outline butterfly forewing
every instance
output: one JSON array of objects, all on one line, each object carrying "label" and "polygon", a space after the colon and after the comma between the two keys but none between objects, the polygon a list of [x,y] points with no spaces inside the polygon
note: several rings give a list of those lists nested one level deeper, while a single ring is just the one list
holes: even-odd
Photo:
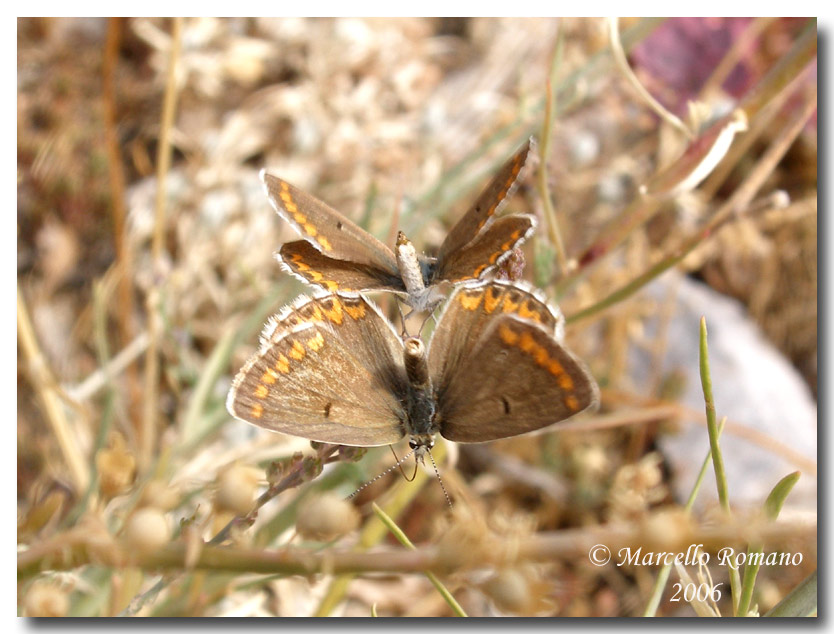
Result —
[{"label": "butterfly forewing", "polygon": [[510,437],[538,430],[596,407],[598,400],[598,391],[595,383],[581,363],[568,351],[541,325],[513,314],[505,314],[492,319],[459,367],[450,369],[447,376],[439,378],[437,393],[437,422],[442,437],[458,442],[483,442]]},{"label": "butterfly forewing", "polygon": [[262,171],[261,176],[268,198],[278,214],[292,225],[304,239],[312,244],[323,254],[330,258],[355,262],[397,276],[398,270],[393,252],[380,241],[324,202],[281,179]]},{"label": "butterfly forewing", "polygon": [[482,192],[475,202],[458,222],[450,231],[439,249],[437,256],[438,269],[442,269],[444,260],[465,247],[470,242],[481,232],[501,206],[504,201],[510,194],[526,161],[530,146],[530,140],[522,146],[518,152],[505,163]]},{"label": "butterfly forewing", "polygon": [[261,348],[246,364],[236,377],[227,402],[227,409],[236,417],[264,428],[324,442],[360,446],[374,446],[394,443],[405,435],[403,403],[408,387],[402,362],[402,343],[390,325],[365,298],[328,295],[306,301],[270,323],[264,333]]}]

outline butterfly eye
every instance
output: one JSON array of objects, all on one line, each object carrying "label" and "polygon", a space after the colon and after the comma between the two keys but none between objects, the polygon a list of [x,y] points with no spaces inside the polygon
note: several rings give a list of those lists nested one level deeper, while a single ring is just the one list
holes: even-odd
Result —
[{"label": "butterfly eye", "polygon": [[414,450],[418,447],[418,443],[415,441],[411,440],[410,442],[409,440],[409,447]]}]

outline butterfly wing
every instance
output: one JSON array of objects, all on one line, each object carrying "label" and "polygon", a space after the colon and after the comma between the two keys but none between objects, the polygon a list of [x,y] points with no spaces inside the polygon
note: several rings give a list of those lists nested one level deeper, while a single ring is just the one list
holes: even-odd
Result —
[{"label": "butterfly wing", "polygon": [[431,275],[432,281],[448,280],[454,283],[480,279],[501,265],[511,252],[532,234],[536,225],[535,217],[528,215],[509,215],[496,220],[467,245],[459,250],[451,253],[446,257],[437,261]]},{"label": "butterfly wing", "polygon": [[440,319],[429,349],[429,365],[437,402],[437,421],[442,437],[458,442],[484,442],[535,431],[595,407],[598,402],[598,388],[582,363],[559,343],[564,320],[529,289],[505,282],[489,282],[459,288],[453,295]]},{"label": "butterfly wing", "polygon": [[401,341],[391,325],[365,297],[329,294],[310,299],[306,298],[277,317],[270,320],[262,333],[260,349],[244,366],[235,378],[227,399],[227,409],[234,417],[264,428],[323,442],[358,446],[374,446],[394,443],[405,435],[405,415],[402,403],[406,400],[407,386]]},{"label": "butterfly wing", "polygon": [[277,177],[262,171],[261,176],[267,196],[277,213],[294,227],[304,239],[329,258],[354,262],[390,275],[398,276],[398,268],[393,252],[381,242],[340,213],[315,197]]},{"label": "butterfly wing", "polygon": [[549,306],[539,293],[523,282],[493,280],[467,284],[457,287],[444,307],[432,337],[428,353],[430,374],[436,387],[447,377],[451,377],[471,354],[474,343],[480,340],[484,330],[497,315],[515,315],[542,325],[545,331],[559,339],[563,337],[564,319],[558,310]]},{"label": "butterfly wing", "polygon": [[299,240],[284,244],[275,256],[285,270],[305,282],[332,292],[337,291],[352,292],[383,289],[405,293],[406,289],[400,276],[377,267],[349,260],[342,260],[329,257],[320,252],[310,243],[305,240]]},{"label": "butterfly wing", "polygon": [[529,152],[531,141],[527,141],[503,166],[496,174],[471,207],[450,231],[440,248],[437,255],[438,269],[442,269],[444,261],[452,254],[462,249],[473,240],[491,219],[500,207],[502,203],[510,194],[526,161]]}]

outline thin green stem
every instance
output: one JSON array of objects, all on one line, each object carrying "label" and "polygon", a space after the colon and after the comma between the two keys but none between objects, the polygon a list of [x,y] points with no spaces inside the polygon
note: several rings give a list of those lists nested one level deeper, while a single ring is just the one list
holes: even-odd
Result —
[{"label": "thin green stem", "polygon": [[105,445],[115,413],[116,393],[110,364],[111,356],[107,336],[107,306],[112,290],[100,282],[93,282],[93,330],[98,366],[103,369],[106,388],[103,407],[93,447],[90,456],[90,482],[82,498],[64,522],[64,526],[72,526],[85,511],[91,499],[98,487],[98,470],[96,458],[99,452]]},{"label": "thin green stem", "polygon": [[[387,515],[397,518],[408,506],[417,495],[428,480],[428,474],[423,470],[418,470],[413,482],[401,481],[396,485],[392,494],[392,499],[385,505]],[[343,598],[354,575],[350,573],[338,575],[332,582],[313,616],[329,616]],[[386,533],[386,526],[377,518],[371,518],[362,529],[357,550],[365,550],[379,543]],[[438,443],[434,450],[435,457],[440,461],[444,459],[446,449],[444,443]]]},{"label": "thin green stem", "polygon": [[[386,514],[376,503],[373,503],[373,509],[376,514],[398,541],[406,547],[412,550],[417,549],[391,517]],[[464,610],[445,586],[431,571],[425,571],[426,575],[433,585],[453,610],[457,616],[464,617],[468,616]]]},{"label": "thin green stem", "polygon": [[709,365],[706,319],[702,317],[700,323],[700,373],[705,405],[707,423],[713,466],[716,477],[717,491],[720,504],[726,513],[731,513],[726,477],[723,460],[720,449],[715,407]]},{"label": "thin green stem", "polygon": [[663,259],[639,276],[596,303],[566,318],[566,323],[571,324],[593,316],[622,301],[631,296],[651,281],[683,260],[698,243],[694,243],[685,247],[683,251]]},{"label": "thin green stem", "polygon": [[[719,438],[709,365],[706,319],[702,317],[700,323],[700,372],[705,405],[708,433],[719,501],[727,516],[731,515],[727,482],[723,459],[719,444]],[[737,569],[730,568],[729,575],[732,593],[733,611],[734,615],[738,615],[738,607],[741,590],[741,580]]]},{"label": "thin green stem", "polygon": [[[655,616],[664,590],[672,569],[672,563],[665,564],[659,572],[645,610],[642,616],[651,617]],[[707,453],[703,461],[699,472],[684,508],[687,515],[690,513],[701,487],[711,461],[712,453],[710,449]],[[718,432],[719,438],[722,433],[727,420],[724,416],[719,425]]]},{"label": "thin green stem", "polygon": [[539,194],[542,200],[544,214],[547,220],[549,238],[555,249],[560,277],[566,274],[568,266],[563,240],[556,213],[553,206],[548,180],[547,161],[549,152],[551,133],[557,110],[554,89],[554,83],[560,69],[564,44],[564,30],[560,28],[556,39],[550,73],[546,83],[545,113],[540,141],[540,153],[541,161],[538,172],[538,184]]}]

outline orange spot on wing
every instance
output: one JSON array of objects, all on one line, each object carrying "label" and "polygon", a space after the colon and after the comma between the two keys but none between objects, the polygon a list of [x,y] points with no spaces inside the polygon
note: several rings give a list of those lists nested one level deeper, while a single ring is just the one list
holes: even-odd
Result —
[{"label": "orange spot on wing", "polygon": [[534,359],[538,366],[546,367],[549,361],[549,355],[547,351],[544,347],[537,345],[536,349],[533,352]]},{"label": "orange spot on wing", "polygon": [[499,335],[502,341],[506,344],[514,347],[517,343],[519,338],[518,334],[511,329],[505,325],[499,326]]},{"label": "orange spot on wing", "polygon": [[332,247],[328,240],[324,237],[322,236],[318,238],[318,241],[322,248],[327,251],[331,251]]},{"label": "orange spot on wing", "polygon": [[266,385],[260,384],[256,387],[254,393],[255,397],[261,399],[265,398],[269,394],[269,390]]},{"label": "orange spot on wing", "polygon": [[504,300],[502,304],[502,311],[505,313],[516,313],[519,308],[519,302],[513,300],[509,293],[505,295]]},{"label": "orange spot on wing", "polygon": [[283,374],[287,374],[289,371],[289,361],[285,355],[281,354],[278,359],[275,365],[276,370]]},{"label": "orange spot on wing", "polygon": [[560,375],[558,380],[561,388],[567,391],[572,391],[574,388],[574,384],[570,376],[566,373],[561,375]]},{"label": "orange spot on wing", "polygon": [[557,377],[564,374],[564,369],[558,360],[553,359],[549,362],[548,369],[550,373]]},{"label": "orange spot on wing", "polygon": [[299,256],[294,256],[291,258],[292,264],[291,268],[295,268],[296,273],[302,276],[311,282],[317,284],[322,284],[323,274],[318,271],[314,270],[303,262]]},{"label": "orange spot on wing", "polygon": [[473,311],[477,309],[480,304],[483,297],[483,291],[464,291],[459,294],[459,302],[465,310]]},{"label": "orange spot on wing", "polygon": [[570,410],[575,412],[579,410],[580,406],[578,401],[575,397],[568,395],[564,400],[565,404]]},{"label": "orange spot on wing", "polygon": [[484,307],[486,312],[490,314],[494,311],[500,301],[501,297],[493,287],[491,287],[486,290]]},{"label": "orange spot on wing", "polygon": [[318,332],[315,337],[311,338],[307,343],[308,348],[313,351],[317,351],[323,347],[325,342],[321,332]]},{"label": "orange spot on wing", "polygon": [[536,306],[529,299],[519,306],[518,311],[518,315],[524,318],[527,318],[540,323],[542,322],[541,312],[537,309],[531,309],[530,306]]},{"label": "orange spot on wing", "polygon": [[271,385],[275,383],[278,377],[276,371],[271,368],[267,368],[263,374],[261,378],[261,382],[266,385]]},{"label": "orange spot on wing", "polygon": [[520,338],[519,346],[524,352],[532,355],[540,347],[529,333],[523,332]]},{"label": "orange spot on wing", "polygon": [[284,205],[288,212],[289,212],[295,217],[298,212],[297,206],[294,202],[289,192],[281,192],[280,196]]},{"label": "orange spot on wing", "polygon": [[297,254],[290,257],[290,261],[295,265],[299,271],[306,271],[310,269],[309,265],[303,262],[303,257]]},{"label": "orange spot on wing", "polygon": [[347,313],[352,319],[357,320],[362,319],[366,316],[365,305],[361,302],[357,302],[356,304],[352,305],[345,303],[344,308]]},{"label": "orange spot on wing", "polygon": [[334,299],[326,303],[330,304],[329,309],[326,304],[322,305],[322,310],[326,318],[330,321],[339,325],[341,325],[343,318],[342,305],[338,300]]},{"label": "orange spot on wing", "polygon": [[260,419],[263,414],[263,407],[260,403],[256,403],[256,404],[252,406],[251,412],[251,416],[256,419]]},{"label": "orange spot on wing", "polygon": [[303,359],[306,353],[304,347],[297,341],[292,342],[292,347],[288,354],[289,356],[297,361],[299,361]]}]

